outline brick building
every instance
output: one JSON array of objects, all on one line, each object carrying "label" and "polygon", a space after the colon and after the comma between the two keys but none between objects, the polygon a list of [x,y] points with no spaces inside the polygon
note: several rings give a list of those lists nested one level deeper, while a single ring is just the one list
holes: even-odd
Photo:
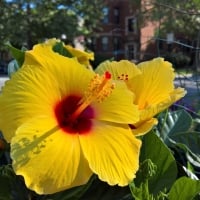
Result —
[{"label": "brick building", "polygon": [[106,5],[103,10],[104,14],[104,19],[102,20],[101,31],[96,32],[93,37],[92,42],[92,49],[97,57],[96,59],[103,60],[113,58],[116,60],[124,59],[125,58],[129,60],[133,60],[135,61],[139,60],[140,44],[140,30],[138,26],[138,15],[140,7],[133,1],[127,0],[105,0]]}]

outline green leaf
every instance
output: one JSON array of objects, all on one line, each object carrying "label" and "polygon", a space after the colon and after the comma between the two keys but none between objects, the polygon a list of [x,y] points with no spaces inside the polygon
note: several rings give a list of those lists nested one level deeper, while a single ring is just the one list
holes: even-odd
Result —
[{"label": "green leaf", "polygon": [[0,200],[6,199],[8,200],[12,200],[11,191],[11,187],[10,180],[12,177],[12,173],[10,171],[10,167],[8,166],[1,166],[0,169]]},{"label": "green leaf", "polygon": [[132,200],[131,194],[130,190],[128,186],[124,187],[115,186],[111,186],[106,183],[101,181],[96,177],[93,182],[89,189],[86,192],[80,199],[81,200],[102,200]]},{"label": "green leaf", "polygon": [[134,183],[132,182],[133,183],[129,184],[130,189],[132,193],[132,195],[134,198],[134,200],[143,200],[141,199],[149,200],[153,200],[153,196],[150,194],[149,193],[148,184],[147,182],[143,183],[141,183],[139,187],[136,187]]},{"label": "green leaf", "polygon": [[24,61],[25,55],[25,50],[24,49],[20,50],[14,47],[9,43],[11,42],[7,42],[6,45],[9,49],[10,50],[12,55],[16,60],[18,64],[19,67],[21,67]]},{"label": "green leaf", "polygon": [[198,132],[177,132],[179,133],[174,133],[171,137],[175,142],[184,144],[194,153],[198,155],[196,156],[200,156],[200,133]]},{"label": "green leaf", "polygon": [[45,196],[45,199],[58,200],[92,200],[96,199],[101,200],[109,200],[113,199],[118,200],[132,200],[131,194],[128,185],[127,187],[111,186],[106,183],[99,180],[96,175],[93,175],[87,184],[69,189],[55,194]]},{"label": "green leaf", "polygon": [[94,180],[94,176],[92,176],[87,184],[80,186],[76,187],[63,191],[50,195],[45,196],[48,197],[47,199],[49,198],[53,200],[72,200],[70,199],[76,200],[81,199],[81,198],[85,192],[86,192],[93,182]]},{"label": "green leaf", "polygon": [[184,150],[185,154],[185,155],[187,159],[193,166],[200,167],[200,148],[199,150],[200,142],[200,133],[198,132],[179,132],[181,133],[176,133],[171,136],[172,139],[174,143],[171,145],[176,146],[177,146],[183,150]]},{"label": "green leaf", "polygon": [[188,131],[192,124],[192,118],[189,113],[184,110],[177,110],[179,111],[163,113],[159,116],[158,132],[161,137],[167,144],[169,143],[168,138],[169,137],[170,137],[174,134],[175,134],[179,132],[183,132]]},{"label": "green leaf", "polygon": [[28,191],[21,176],[17,176],[14,172],[11,166],[12,165],[3,165],[5,166],[0,166],[0,200],[12,200],[14,199],[27,200],[28,196]]},{"label": "green leaf", "polygon": [[[180,148],[175,150],[180,151],[180,149],[183,150],[187,159],[193,166],[200,167],[200,157],[192,152],[185,144],[179,143],[174,143],[174,147],[176,148],[176,147]],[[185,165],[184,162],[183,165]]]},{"label": "green leaf", "polygon": [[193,131],[193,132],[188,131],[190,128],[191,130],[192,120],[191,116],[187,112],[183,110],[180,110],[175,112],[171,112],[167,113],[164,117],[163,115],[159,116],[161,121],[163,122],[163,128],[159,127],[158,128],[158,134],[162,137],[164,141],[176,154],[176,160],[181,163],[185,166],[187,165],[187,162],[189,162],[194,166],[199,168],[200,166],[200,152],[199,148],[200,144],[200,133],[198,132]]},{"label": "green leaf", "polygon": [[146,159],[148,160],[144,160],[140,165],[140,167],[136,175],[137,179],[137,183],[139,179],[140,180],[138,186],[135,185],[134,181],[131,183],[129,185],[132,195],[133,196],[135,200],[139,200],[143,199],[148,200],[152,199],[153,197],[149,192],[148,182],[151,177],[155,175],[156,171],[156,165],[154,165],[150,159]]},{"label": "green leaf", "polygon": [[[173,183],[176,179],[177,173],[177,167],[176,162],[170,150],[162,141],[157,135],[152,132],[147,134],[142,138],[143,145],[142,143],[142,145],[140,158],[140,162],[145,161],[143,160],[149,159],[157,166],[155,175],[150,178],[149,181],[149,189],[150,193],[157,194],[165,189],[169,189]],[[136,178],[135,182],[137,186],[143,181]]]},{"label": "green leaf", "polygon": [[181,177],[175,182],[171,189],[169,193],[169,200],[192,200],[199,192],[200,194],[200,181],[198,180],[193,180],[189,178],[185,177]]},{"label": "green leaf", "polygon": [[67,57],[71,58],[74,56],[64,47],[62,42],[57,42],[53,47],[53,51],[59,53],[59,54],[64,56]]},{"label": "green leaf", "polygon": [[136,177],[137,175],[137,180],[140,180],[140,182],[146,182],[144,181],[148,180],[156,174],[157,166],[150,160],[152,159],[147,159],[145,160],[141,163],[138,171]]}]

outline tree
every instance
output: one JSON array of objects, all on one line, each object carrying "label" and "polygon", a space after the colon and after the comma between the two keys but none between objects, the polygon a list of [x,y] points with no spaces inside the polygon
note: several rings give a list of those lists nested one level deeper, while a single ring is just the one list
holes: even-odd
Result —
[{"label": "tree", "polygon": [[200,29],[200,1],[198,0],[171,0],[167,1],[163,0],[152,0],[151,3],[154,6],[152,10],[152,19],[160,22],[160,34],[164,34],[168,33],[172,31],[176,34],[184,34],[186,38],[190,38],[197,37],[198,30]]},{"label": "tree", "polygon": [[44,39],[54,37],[59,38],[63,35],[67,37],[67,41],[72,42],[74,37],[81,35],[89,36],[94,28],[97,27],[103,14],[102,12],[103,4],[101,0],[56,0],[52,1],[38,0],[0,0],[0,42],[1,48],[5,41],[9,40],[12,44],[18,47],[27,46],[27,48],[31,48],[34,44]]},{"label": "tree", "polygon": [[[163,56],[169,57],[173,56],[177,59],[182,62],[184,60],[189,60],[186,65],[194,65],[196,68],[199,64],[200,31],[200,0],[167,0],[169,1],[161,0],[145,0],[146,4],[150,5],[150,9],[148,11],[148,16],[147,20],[151,20],[157,22],[157,30],[155,31],[155,35],[157,39],[157,47],[159,52]],[[167,36],[174,36],[174,41],[171,41],[171,44],[168,43]]]}]

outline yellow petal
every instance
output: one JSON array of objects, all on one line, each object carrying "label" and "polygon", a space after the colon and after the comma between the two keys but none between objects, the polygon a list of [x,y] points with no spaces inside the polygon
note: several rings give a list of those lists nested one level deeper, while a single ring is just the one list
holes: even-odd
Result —
[{"label": "yellow petal", "polygon": [[175,102],[181,98],[185,95],[185,90],[181,88],[178,88],[173,91],[173,92],[169,94],[169,98],[167,98],[161,102],[157,104],[147,106],[147,107],[141,110],[140,111],[140,120],[132,126],[134,127],[132,130],[133,134],[139,136],[137,135],[142,135],[150,131],[153,127],[153,126],[157,124],[157,119],[153,118],[155,115],[161,112],[169,107]]},{"label": "yellow petal", "polygon": [[82,95],[86,90],[91,79],[94,75],[94,72],[88,70],[83,66],[76,61],[72,59],[66,58],[52,52],[50,55],[51,56],[56,58],[52,60],[47,57],[41,57],[41,62],[44,62],[45,67],[41,67],[41,65],[33,65],[31,66],[27,65],[22,68],[15,73],[13,75],[9,81],[7,81],[2,91],[0,98],[0,127],[7,141],[10,141],[11,137],[15,134],[15,130],[23,123],[35,116],[46,114],[51,116],[54,115],[54,107],[57,102],[69,94],[78,94]]},{"label": "yellow petal", "polygon": [[48,45],[52,47],[53,47],[56,43],[61,42],[60,39],[55,38],[51,38],[51,39],[44,40],[46,41],[40,44],[41,45]]},{"label": "yellow petal", "polygon": [[137,106],[133,104],[134,99],[134,95],[131,91],[127,89],[126,83],[119,81],[114,82],[116,83],[115,87],[111,95],[101,103],[94,103],[94,107],[96,108],[97,115],[97,119],[119,123],[131,124],[137,122],[139,119],[139,111]]},{"label": "yellow petal", "polygon": [[150,120],[142,121],[133,125],[134,126],[129,126],[134,128],[132,128],[133,135],[134,134],[136,136],[140,136],[145,134],[149,132],[153,127],[153,126],[157,124],[158,122],[156,118],[151,118]]},{"label": "yellow petal", "polygon": [[89,52],[82,51],[78,49],[74,48],[70,45],[65,45],[65,48],[75,57],[77,57],[78,61],[82,64],[87,65],[91,64],[89,62],[89,60],[94,60],[94,54],[93,52],[87,53]]},{"label": "yellow petal", "polygon": [[138,104],[141,109],[142,109],[149,105],[154,104],[161,102],[167,98],[169,98],[169,93],[173,91],[174,89],[174,85],[173,81],[175,76],[171,63],[168,62],[161,58],[157,58],[150,61],[147,61],[139,64],[138,66],[142,73],[142,75],[141,76],[137,76],[136,78],[132,80],[132,89],[136,96],[135,102]]},{"label": "yellow petal", "polygon": [[18,128],[16,134],[13,138],[11,142],[11,155],[13,162],[13,167],[17,175],[23,175],[26,185],[29,189],[33,190],[39,194],[50,194],[76,186],[81,185],[86,183],[90,177],[92,173],[89,167],[88,163],[83,156],[80,147],[79,139],[77,134],[68,134],[63,132],[59,130],[54,119],[52,118],[46,117],[40,116],[42,117],[35,118],[24,124]]},{"label": "yellow petal", "polygon": [[116,80],[126,80],[131,79],[136,76],[142,73],[140,71],[135,64],[127,60],[122,60],[118,62],[116,61],[106,61],[102,63],[96,68],[95,72],[102,74],[106,71],[108,71],[112,74],[112,78]]},{"label": "yellow petal", "polygon": [[115,185],[124,186],[131,182],[135,176],[139,166],[139,156],[141,141],[135,138],[128,127],[129,126],[113,126],[112,124],[96,122],[93,130],[90,134],[84,135],[80,138],[80,142],[84,155],[88,161],[91,169],[95,173],[96,173],[101,180],[106,182],[111,185]]},{"label": "yellow petal", "polygon": [[141,110],[140,111],[140,119],[137,123],[133,124],[133,128],[132,131],[134,135],[142,135],[150,131],[153,127],[153,126],[157,124],[157,119],[153,118],[155,115],[161,112],[169,107],[175,102],[181,98],[185,95],[185,90],[181,88],[178,88],[173,91],[173,92],[169,94],[169,98],[167,98],[161,102],[157,104],[151,105]]},{"label": "yellow petal", "polygon": [[50,40],[49,40],[46,42],[35,45],[34,46],[32,50],[25,51],[25,59],[23,64],[26,65],[38,65],[44,64],[45,67],[45,61],[52,60],[57,56],[57,53],[53,52],[53,45],[57,43],[55,42],[58,42],[58,40],[54,39]]},{"label": "yellow petal", "polygon": [[27,66],[28,65],[37,65],[41,66],[46,67],[48,66],[49,62],[55,62],[60,56],[59,60],[65,60],[63,59],[73,60],[77,60],[73,58],[68,58],[63,56],[56,52],[54,52],[53,47],[56,43],[57,42],[59,42],[59,40],[53,39],[49,40],[46,41],[46,42],[35,45],[34,46],[32,50],[29,50],[25,52],[25,59],[23,65]]},{"label": "yellow petal", "polygon": [[153,117],[162,111],[170,106],[184,96],[187,92],[181,88],[174,89],[174,79],[175,75],[171,64],[162,58],[157,58],[150,61],[147,61],[139,64],[138,67],[141,71],[142,74],[132,79],[131,79],[129,83],[131,87],[129,87],[134,94],[135,92],[135,99],[134,103],[137,104],[140,110],[140,120],[134,124],[135,129],[133,129],[133,133],[136,135],[144,134],[151,130],[151,128],[158,122]]},{"label": "yellow petal", "polygon": [[164,110],[169,107],[175,102],[177,101],[184,96],[186,92],[185,91],[183,88],[178,88],[174,90],[172,91],[174,92],[169,93],[169,96],[167,98],[160,102],[159,103],[147,106],[146,108],[140,111],[140,120],[142,121],[147,120]]},{"label": "yellow petal", "polygon": [[187,91],[184,89],[179,87],[175,89],[170,93],[170,101],[174,103],[175,102],[182,98],[183,97],[187,94]]}]

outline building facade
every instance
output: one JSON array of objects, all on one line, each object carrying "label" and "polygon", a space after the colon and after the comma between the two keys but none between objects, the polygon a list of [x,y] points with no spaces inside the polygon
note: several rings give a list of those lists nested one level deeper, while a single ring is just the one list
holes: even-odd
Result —
[{"label": "building facade", "polygon": [[140,7],[134,1],[126,0],[106,0],[104,10],[103,8],[104,16],[101,26],[101,30],[95,33],[92,40],[92,49],[97,57],[96,59],[103,60],[112,58],[116,60],[127,59],[133,61],[138,61],[140,54],[140,30],[138,26],[138,15]]}]

